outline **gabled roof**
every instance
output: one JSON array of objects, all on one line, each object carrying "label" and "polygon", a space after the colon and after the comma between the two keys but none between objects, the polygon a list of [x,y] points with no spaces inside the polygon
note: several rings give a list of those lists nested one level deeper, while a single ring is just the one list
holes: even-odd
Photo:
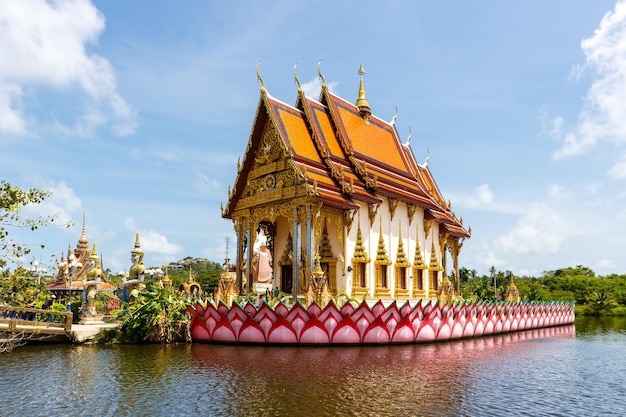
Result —
[{"label": "gabled roof", "polygon": [[[285,156],[311,197],[325,204],[344,209],[355,209],[359,207],[357,201],[369,203],[381,203],[384,198],[391,198],[422,207],[427,217],[440,223],[448,234],[460,237],[470,237],[468,233],[450,210],[436,185],[428,168],[417,163],[409,146],[401,142],[394,126],[370,113],[369,108],[360,108],[330,92],[324,82],[319,102],[306,96],[299,87],[295,107],[269,96],[263,85],[254,123],[242,165],[227,207],[223,212],[224,217],[231,217],[246,185],[247,175],[254,165],[255,153],[259,148],[266,123],[273,124],[283,147]],[[364,99],[364,92],[359,91],[360,100]]]}]

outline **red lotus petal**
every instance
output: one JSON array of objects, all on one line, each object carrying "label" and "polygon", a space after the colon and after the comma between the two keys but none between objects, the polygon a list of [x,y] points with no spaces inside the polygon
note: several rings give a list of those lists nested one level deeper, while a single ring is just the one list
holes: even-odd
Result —
[{"label": "red lotus petal", "polygon": [[191,328],[191,334],[193,339],[197,341],[204,341],[206,342],[211,341],[210,331],[206,327],[204,321],[203,323],[198,316],[192,323]]},{"label": "red lotus petal", "polygon": [[229,312],[230,308],[220,299],[218,304],[217,306],[217,310],[222,316],[226,316]]},{"label": "red lotus petal", "polygon": [[436,340],[439,341],[446,340],[450,339],[452,331],[450,323],[450,317],[446,316],[441,322],[438,328],[437,333]]},{"label": "red lotus petal", "polygon": [[253,316],[253,318],[259,322],[260,322],[265,318],[267,317],[272,323],[276,322],[278,316],[275,312],[268,304],[264,302],[261,305],[257,311]]},{"label": "red lotus petal", "polygon": [[248,317],[241,327],[238,337],[239,342],[248,343],[265,343],[266,341],[265,334],[263,330],[259,325],[252,317]]},{"label": "red lotus petal", "polygon": [[251,303],[250,304],[249,302],[245,304],[244,309],[247,315],[253,316],[256,315],[257,311],[256,307]]},{"label": "red lotus petal", "polygon": [[365,319],[368,323],[372,323],[374,321],[375,317],[368,305],[367,302],[362,302],[355,310],[353,314],[352,313],[352,318],[356,324],[363,316]]},{"label": "red lotus petal", "polygon": [[373,344],[389,343],[390,339],[390,334],[382,320],[379,315],[374,321],[365,331],[363,335],[363,343],[375,343]]},{"label": "red lotus petal", "polygon": [[271,328],[268,333],[268,337],[267,339],[269,343],[286,344],[296,344],[298,340],[295,330],[293,329],[285,319],[285,318],[279,315],[276,321]]},{"label": "red lotus petal", "polygon": [[[305,325],[300,336],[300,343],[307,344],[330,344],[330,336],[327,330],[317,317],[313,316],[309,322]],[[330,316],[329,319],[334,321],[334,317]]]},{"label": "red lotus petal", "polygon": [[324,308],[318,316],[320,322],[324,322],[329,316],[333,316],[337,322],[341,321],[343,318],[343,316],[332,300]]},{"label": "red lotus petal", "polygon": [[214,329],[212,333],[212,340],[216,341],[225,342],[235,342],[237,339],[234,331],[227,319],[224,316],[217,324]]},{"label": "red lotus petal", "polygon": [[416,341],[423,342],[434,341],[436,337],[436,332],[434,327],[432,321],[429,316],[426,316],[422,322],[421,322],[420,326],[417,331],[416,336]]},{"label": "red lotus petal", "polygon": [[290,310],[289,309],[284,303],[280,302],[275,305],[274,309],[276,313],[277,314],[281,316],[286,317]]},{"label": "red lotus petal", "polygon": [[322,311],[320,306],[314,301],[313,303],[308,306],[307,311],[309,316],[317,315],[318,317],[321,312]]},{"label": "red lotus petal", "polygon": [[356,344],[360,343],[361,339],[361,334],[358,328],[354,322],[351,315],[346,315],[343,319],[332,334],[331,341],[332,344]]},{"label": "red lotus petal", "polygon": [[464,324],[465,320],[460,320],[463,318],[462,317],[458,315],[456,319],[452,321],[451,328],[451,334],[450,338],[453,339],[458,339],[462,337],[463,335],[464,328]]},{"label": "red lotus petal", "polygon": [[415,332],[411,323],[408,316],[405,316],[397,325],[392,335],[391,340],[392,343],[407,343],[414,342],[415,338]]},{"label": "red lotus petal", "polygon": [[378,300],[371,309],[371,311],[375,318],[381,316],[382,314],[386,309],[383,303],[382,304],[382,300]]},{"label": "red lotus petal", "polygon": [[355,309],[352,303],[348,302],[341,307],[340,311],[343,317],[345,317],[354,313]]}]

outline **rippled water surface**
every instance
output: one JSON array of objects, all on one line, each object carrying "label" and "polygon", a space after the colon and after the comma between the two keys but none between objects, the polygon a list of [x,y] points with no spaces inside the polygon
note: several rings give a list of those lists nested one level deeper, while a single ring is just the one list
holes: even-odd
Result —
[{"label": "rippled water surface", "polygon": [[308,416],[579,416],[626,415],[626,319],[605,320],[578,318],[575,325],[453,342],[421,345],[353,347],[268,347],[185,344],[174,346],[84,346],[62,345],[28,346],[0,355],[0,416]]}]

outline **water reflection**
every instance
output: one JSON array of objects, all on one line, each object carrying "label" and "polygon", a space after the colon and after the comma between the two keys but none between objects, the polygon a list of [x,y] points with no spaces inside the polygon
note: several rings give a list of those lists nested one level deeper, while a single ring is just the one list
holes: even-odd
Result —
[{"label": "water reflection", "polygon": [[503,356],[501,350],[507,350],[514,344],[525,347],[524,342],[545,337],[560,338],[574,338],[576,328],[571,325],[491,337],[425,345],[330,347],[318,348],[292,347],[193,345],[191,349],[194,366],[202,380],[210,382],[205,394],[212,393],[216,408],[210,411],[227,415],[253,415],[260,407],[270,415],[281,414],[292,409],[292,415],[351,415],[358,409],[358,415],[441,415],[454,415],[481,374],[484,365]]},{"label": "water reflection", "polygon": [[589,323],[577,321],[576,328],[572,325],[453,342],[417,345],[333,347],[285,347],[184,344],[169,346],[29,346],[4,355],[0,364],[0,412],[1,416],[129,416],[140,415],[163,416],[198,414],[204,416],[422,416],[579,415],[626,414],[622,401],[626,388],[626,338],[623,327],[615,331],[605,323]]}]

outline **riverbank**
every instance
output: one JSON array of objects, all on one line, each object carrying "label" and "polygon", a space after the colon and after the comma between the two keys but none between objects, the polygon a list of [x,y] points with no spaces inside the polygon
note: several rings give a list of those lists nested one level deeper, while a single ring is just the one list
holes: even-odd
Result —
[{"label": "riverbank", "polygon": [[109,323],[99,322],[101,323],[77,324],[72,324],[72,328],[69,337],[70,341],[74,343],[78,343],[82,344],[87,343],[93,343],[96,335],[101,329],[106,328],[106,329],[118,327],[120,325],[117,323]]}]

